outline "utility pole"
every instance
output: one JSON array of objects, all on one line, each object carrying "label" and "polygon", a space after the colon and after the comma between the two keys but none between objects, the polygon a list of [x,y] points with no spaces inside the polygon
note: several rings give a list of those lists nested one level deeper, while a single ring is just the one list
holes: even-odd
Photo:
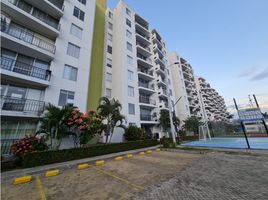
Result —
[{"label": "utility pole", "polygon": [[[245,137],[248,148],[250,149],[250,147],[246,133],[245,127],[243,121],[240,119],[240,120],[241,126]],[[234,103],[237,111],[239,114],[239,111],[235,98],[233,98]],[[240,117],[239,115],[239,119]]]},{"label": "utility pole", "polygon": [[[268,130],[265,120],[264,116],[262,121],[266,131],[267,137],[268,135]],[[254,99],[257,106],[261,113],[261,109],[260,108],[257,100],[255,94],[253,94]]]}]

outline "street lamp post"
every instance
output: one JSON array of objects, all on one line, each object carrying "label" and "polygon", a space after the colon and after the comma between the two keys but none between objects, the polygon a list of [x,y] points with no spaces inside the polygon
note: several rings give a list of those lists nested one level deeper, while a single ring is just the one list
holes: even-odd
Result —
[{"label": "street lamp post", "polygon": [[[168,93],[168,101],[169,113],[170,121],[171,131],[173,143],[177,144],[176,143],[175,128],[173,122],[172,112],[172,108],[170,96]],[[167,72],[167,68],[171,67],[171,66],[179,64],[179,62],[176,62],[172,64],[167,66],[165,69],[166,74],[168,74]],[[167,78],[166,76],[165,81],[167,87],[168,89],[168,83]],[[168,92],[169,94],[169,91]]]}]

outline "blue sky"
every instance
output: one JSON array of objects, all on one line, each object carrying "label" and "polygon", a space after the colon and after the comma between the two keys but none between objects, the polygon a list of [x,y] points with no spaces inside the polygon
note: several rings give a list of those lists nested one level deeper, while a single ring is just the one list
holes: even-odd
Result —
[{"label": "blue sky", "polygon": [[[149,22],[152,27],[156,28],[165,40],[168,46],[169,51],[176,51],[183,57],[191,63],[195,70],[195,74],[203,76],[229,103],[233,97],[241,99],[255,93],[260,100],[262,105],[268,109],[268,6],[268,0],[125,0],[126,3]],[[119,0],[108,0],[108,6],[113,9]]]}]

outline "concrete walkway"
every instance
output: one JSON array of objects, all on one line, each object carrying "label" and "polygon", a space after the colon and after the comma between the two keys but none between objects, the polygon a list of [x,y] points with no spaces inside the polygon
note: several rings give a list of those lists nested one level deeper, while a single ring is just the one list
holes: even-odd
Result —
[{"label": "concrete walkway", "polygon": [[155,149],[160,147],[160,145],[155,146],[127,151],[109,154],[93,157],[82,159],[64,162],[52,164],[41,166],[30,168],[23,169],[19,169],[11,171],[3,172],[1,175],[1,181],[4,182],[11,180],[9,179],[14,179],[15,177],[19,177],[27,175],[31,175],[44,173],[46,171],[55,169],[59,169],[62,171],[75,167],[79,164],[86,163],[92,163],[97,160],[108,160],[113,158],[117,156],[120,156],[128,154],[135,154],[139,152],[144,151]]}]

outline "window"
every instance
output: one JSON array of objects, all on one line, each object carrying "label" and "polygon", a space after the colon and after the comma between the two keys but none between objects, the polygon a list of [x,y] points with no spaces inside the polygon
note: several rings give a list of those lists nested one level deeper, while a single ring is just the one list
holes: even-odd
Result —
[{"label": "window", "polygon": [[126,22],[127,26],[131,27],[131,21],[128,19],[126,19]]},{"label": "window", "polygon": [[128,113],[130,114],[135,115],[135,105],[130,103],[128,105]]},{"label": "window", "polygon": [[127,43],[127,49],[132,52],[132,43],[131,45],[128,41]]},{"label": "window", "polygon": [[126,9],[126,14],[130,16],[131,16],[131,12],[127,7]]},{"label": "window", "polygon": [[134,87],[128,86],[128,96],[133,97],[134,97]]},{"label": "window", "polygon": [[133,65],[133,58],[131,56],[127,56],[127,62],[129,65]]},{"label": "window", "polygon": [[111,54],[112,54],[112,47],[108,45],[107,48],[107,52]]},{"label": "window", "polygon": [[112,74],[107,72],[106,75],[106,81],[111,82],[112,82]]},{"label": "window", "polygon": [[112,66],[112,59],[107,58],[107,66],[111,68]]},{"label": "window", "polygon": [[113,19],[111,18],[113,18],[113,14],[110,10],[108,14],[109,18]]},{"label": "window", "polygon": [[108,37],[107,35],[108,40],[112,42],[113,37],[112,34],[108,33]]},{"label": "window", "polygon": [[69,105],[73,105],[73,102],[75,93],[71,91],[64,90],[60,90],[60,93],[58,105],[60,106],[64,106],[68,104]]},{"label": "window", "polygon": [[86,0],[78,0],[79,2],[85,5],[86,5]]},{"label": "window", "polygon": [[84,19],[85,13],[83,11],[76,7],[74,7],[73,14],[74,16],[83,21],[84,21]]},{"label": "window", "polygon": [[113,30],[113,24],[109,22],[108,24],[108,28],[111,30]]},{"label": "window", "polygon": [[77,73],[78,69],[74,67],[67,65],[65,65],[64,69],[63,78],[74,81],[78,80],[77,79]]},{"label": "window", "polygon": [[128,80],[133,80],[133,73],[134,75],[133,71],[128,70],[127,74],[128,73],[127,75],[128,77]]},{"label": "window", "polygon": [[80,47],[71,43],[68,43],[67,54],[73,57],[78,58],[79,58],[80,51]]},{"label": "window", "polygon": [[80,38],[81,40],[82,36],[82,31],[83,29],[79,27],[74,24],[71,24],[71,26],[70,33],[78,38]]},{"label": "window", "polygon": [[111,96],[112,90],[107,88],[106,89],[106,94],[105,94],[107,98],[111,98]]},{"label": "window", "polygon": [[126,36],[130,39],[132,39],[132,34],[128,29],[126,32]]}]

